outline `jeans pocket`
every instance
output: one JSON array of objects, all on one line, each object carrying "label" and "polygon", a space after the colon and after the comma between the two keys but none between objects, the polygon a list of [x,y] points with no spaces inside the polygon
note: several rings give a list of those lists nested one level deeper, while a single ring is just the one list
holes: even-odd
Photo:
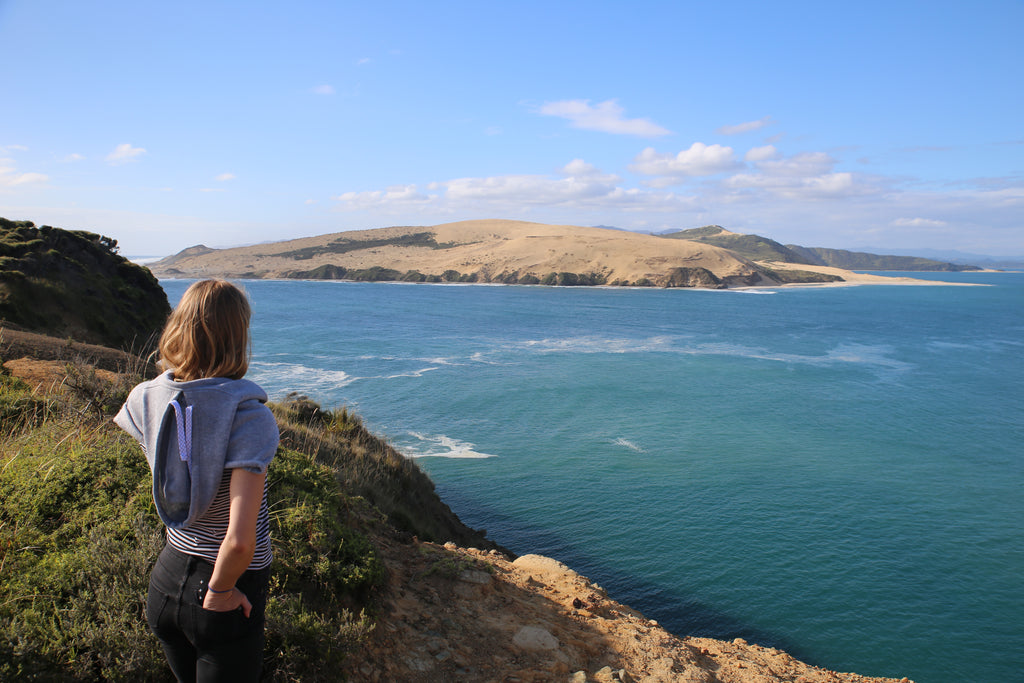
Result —
[{"label": "jeans pocket", "polygon": [[212,648],[244,637],[250,629],[249,619],[245,617],[241,609],[237,609],[223,612],[204,609],[201,605],[192,605],[195,630],[195,644],[198,649],[205,649]]}]

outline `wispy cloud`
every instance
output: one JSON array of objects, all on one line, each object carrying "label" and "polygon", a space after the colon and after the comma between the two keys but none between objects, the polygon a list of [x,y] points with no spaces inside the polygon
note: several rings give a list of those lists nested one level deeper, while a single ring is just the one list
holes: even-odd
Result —
[{"label": "wispy cloud", "polygon": [[19,173],[13,160],[6,158],[0,158],[0,187],[16,187],[25,185],[40,184],[48,181],[49,177],[45,174],[33,172],[27,172]]},{"label": "wispy cloud", "polygon": [[76,153],[71,153],[62,158],[61,161],[65,163],[71,163],[81,161],[85,159],[83,155]]},{"label": "wispy cloud", "polygon": [[772,160],[778,158],[779,154],[778,150],[772,145],[767,145],[750,149],[745,155],[744,159],[749,162],[756,162]]},{"label": "wispy cloud", "polygon": [[661,211],[679,209],[691,202],[692,198],[642,189],[624,188],[619,177],[605,172],[581,159],[574,159],[551,175],[511,175],[459,178],[427,184],[422,190],[416,185],[395,186],[383,191],[351,192],[336,196],[337,208],[344,211],[364,210],[397,213],[412,207],[418,212],[429,211],[435,214],[448,215],[461,211],[480,212],[509,215],[526,211],[556,208],[599,211],[613,209],[627,211],[643,209]]},{"label": "wispy cloud", "polygon": [[327,84],[323,84],[313,88],[312,91],[314,94],[321,95],[331,95],[335,94],[335,88],[331,85]]},{"label": "wispy cloud", "polygon": [[645,118],[624,119],[624,110],[615,99],[591,105],[589,100],[565,100],[547,103],[540,107],[539,112],[543,115],[560,117],[569,120],[572,127],[587,130],[591,130],[615,134],[645,137],[658,137],[672,134],[669,130]]},{"label": "wispy cloud", "polygon": [[892,221],[891,225],[899,227],[942,227],[948,225],[946,221],[931,219],[917,217],[915,218],[899,218]]},{"label": "wispy cloud", "polygon": [[107,162],[113,165],[118,165],[135,161],[147,151],[143,148],[132,147],[130,143],[124,143],[118,145],[106,158]]},{"label": "wispy cloud", "polygon": [[737,135],[758,130],[772,124],[773,122],[770,116],[766,116],[760,119],[733,125],[725,125],[718,128],[716,132],[723,135]]},{"label": "wispy cloud", "polygon": [[237,177],[233,173],[227,172],[217,175],[215,178],[216,181],[221,182],[225,182],[230,181],[235,179]]}]

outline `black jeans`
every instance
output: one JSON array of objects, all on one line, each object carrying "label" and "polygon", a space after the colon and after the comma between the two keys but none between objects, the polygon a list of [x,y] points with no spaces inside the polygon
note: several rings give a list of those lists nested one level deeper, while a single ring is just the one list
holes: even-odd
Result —
[{"label": "black jeans", "polygon": [[146,609],[147,621],[160,642],[172,670],[178,681],[204,683],[216,681],[258,681],[262,667],[263,656],[265,609],[270,569],[246,571],[235,585],[248,597],[253,607],[247,619],[240,609],[227,612],[216,612],[202,608],[203,596],[214,566],[204,559],[185,554],[167,545],[159,557],[151,576]]}]

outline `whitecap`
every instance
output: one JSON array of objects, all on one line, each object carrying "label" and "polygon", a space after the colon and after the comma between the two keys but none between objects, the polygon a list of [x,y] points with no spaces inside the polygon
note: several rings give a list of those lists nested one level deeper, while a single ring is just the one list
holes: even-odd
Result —
[{"label": "whitecap", "polygon": [[495,455],[477,452],[474,444],[443,435],[428,435],[416,432],[408,432],[417,441],[411,444],[403,443],[396,443],[400,451],[408,457],[415,458],[435,457],[457,459],[482,459],[498,457]]},{"label": "whitecap", "polygon": [[629,440],[620,437],[612,442],[616,445],[622,446],[631,450],[638,453],[645,453],[646,451],[641,447]]},{"label": "whitecap", "polygon": [[439,369],[436,367],[428,367],[417,370],[413,370],[408,372],[400,373],[379,377],[383,379],[392,379],[410,377],[416,378],[423,377],[424,373]]},{"label": "whitecap", "polygon": [[292,363],[259,361],[254,361],[251,365],[253,379],[262,384],[285,391],[302,391],[306,393],[317,393],[317,390],[331,389],[347,386],[360,379],[341,370],[329,370]]}]

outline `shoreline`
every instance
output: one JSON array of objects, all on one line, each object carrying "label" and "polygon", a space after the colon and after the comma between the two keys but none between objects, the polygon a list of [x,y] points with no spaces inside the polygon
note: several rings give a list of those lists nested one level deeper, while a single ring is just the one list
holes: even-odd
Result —
[{"label": "shoreline", "polygon": [[[854,278],[845,277],[843,281],[832,282],[786,283],[715,288],[711,287],[687,287],[592,285],[567,285],[513,284],[497,282],[412,282],[396,280],[382,280],[376,281],[345,279],[295,278],[273,277],[261,278],[228,276],[223,278],[235,282],[255,281],[364,284],[382,284],[416,286],[465,287],[469,286],[568,289],[634,290],[644,291],[661,290],[692,291],[750,291],[801,288],[838,288],[871,285],[910,286],[936,286],[991,287],[991,284],[918,279],[906,276],[886,276],[856,273]],[[159,281],[186,281],[201,280],[205,277],[180,277],[159,277]],[[996,273],[1005,271],[970,271]],[[920,271],[925,272],[947,272],[943,271]],[[828,267],[814,267],[824,269]]]}]

